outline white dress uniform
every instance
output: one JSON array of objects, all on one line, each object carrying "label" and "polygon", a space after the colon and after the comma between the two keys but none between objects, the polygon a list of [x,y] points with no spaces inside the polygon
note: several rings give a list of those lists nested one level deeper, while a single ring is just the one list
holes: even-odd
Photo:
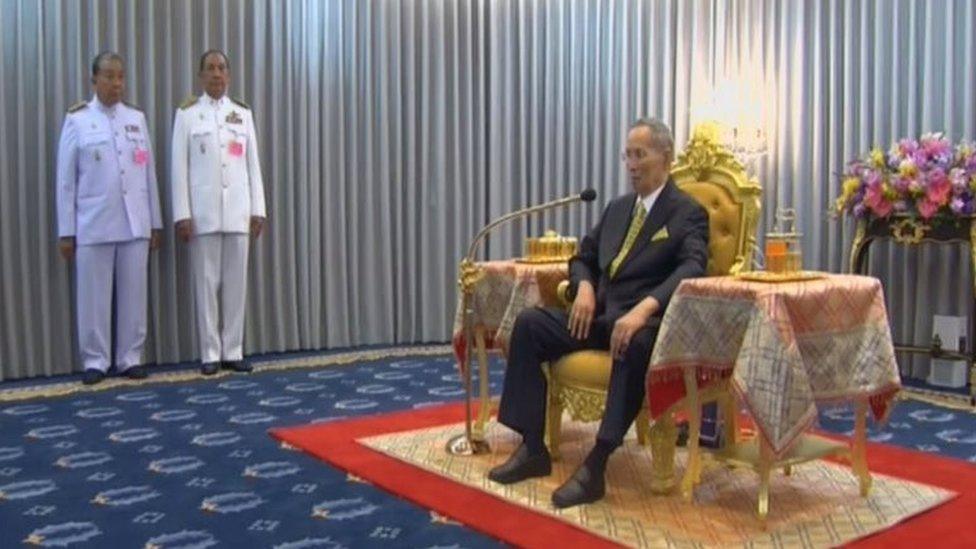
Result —
[{"label": "white dress uniform", "polygon": [[192,218],[194,233],[190,246],[198,332],[200,341],[202,362],[237,361],[243,358],[243,339],[250,218],[266,216],[263,185],[252,113],[246,104],[226,97],[215,99],[205,94],[181,104],[175,116],[172,152],[172,183],[174,222]]},{"label": "white dress uniform", "polygon": [[162,229],[162,223],[153,154],[145,117],[142,112],[123,103],[107,106],[101,103],[96,96],[90,102],[77,104],[69,110],[64,122],[58,150],[56,187],[59,236],[76,238],[77,319],[80,351],[84,369],[109,370],[113,287],[114,283],[116,322],[115,364],[119,372],[140,364],[147,328],[148,249],[152,229]]}]

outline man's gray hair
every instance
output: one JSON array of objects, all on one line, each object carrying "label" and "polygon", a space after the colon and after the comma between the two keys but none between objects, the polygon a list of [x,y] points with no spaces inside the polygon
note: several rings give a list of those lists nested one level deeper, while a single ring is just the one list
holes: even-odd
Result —
[{"label": "man's gray hair", "polygon": [[665,152],[668,156],[673,158],[674,152],[674,140],[670,128],[664,123],[658,119],[654,118],[639,118],[631,125],[630,130],[638,128],[648,128],[651,135],[652,146],[660,151]]}]

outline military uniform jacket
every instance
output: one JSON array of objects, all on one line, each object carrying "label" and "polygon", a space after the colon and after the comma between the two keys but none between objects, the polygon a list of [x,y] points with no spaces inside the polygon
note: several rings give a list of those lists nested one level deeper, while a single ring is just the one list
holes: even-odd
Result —
[{"label": "military uniform jacket", "polygon": [[265,201],[252,113],[246,105],[226,97],[216,100],[205,94],[185,102],[176,113],[173,136],[172,157],[172,196],[175,222],[192,218],[196,234],[219,233],[248,233],[251,216],[265,217]]},{"label": "military uniform jacket", "polygon": [[162,229],[162,222],[153,154],[145,117],[141,111],[123,103],[106,108],[95,96],[91,101],[74,105],[65,117],[58,148],[56,185],[58,229],[59,237],[75,237],[77,245],[101,244],[149,238],[152,229]]}]

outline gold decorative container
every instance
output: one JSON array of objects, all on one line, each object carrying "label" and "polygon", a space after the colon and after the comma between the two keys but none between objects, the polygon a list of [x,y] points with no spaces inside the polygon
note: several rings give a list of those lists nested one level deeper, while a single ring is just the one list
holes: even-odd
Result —
[{"label": "gold decorative container", "polygon": [[577,252],[577,239],[573,237],[564,237],[552,230],[546,230],[543,236],[526,238],[523,251],[524,255],[519,261],[526,263],[552,263],[568,261]]}]

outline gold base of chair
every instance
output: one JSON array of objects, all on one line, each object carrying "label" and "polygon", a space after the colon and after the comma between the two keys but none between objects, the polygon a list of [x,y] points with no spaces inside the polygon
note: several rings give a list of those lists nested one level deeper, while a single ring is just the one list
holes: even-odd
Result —
[{"label": "gold base of chair", "polygon": [[[606,402],[606,383],[612,363],[609,354],[603,351],[580,351],[544,367],[548,383],[546,410],[546,444],[553,460],[560,459],[561,428],[563,412],[567,411],[573,420],[586,422],[592,422],[602,420]],[[647,445],[650,439],[650,429],[646,406],[643,406],[635,421],[638,441],[639,445]],[[582,372],[587,379],[579,377]],[[604,388],[599,388],[601,380]]]}]

